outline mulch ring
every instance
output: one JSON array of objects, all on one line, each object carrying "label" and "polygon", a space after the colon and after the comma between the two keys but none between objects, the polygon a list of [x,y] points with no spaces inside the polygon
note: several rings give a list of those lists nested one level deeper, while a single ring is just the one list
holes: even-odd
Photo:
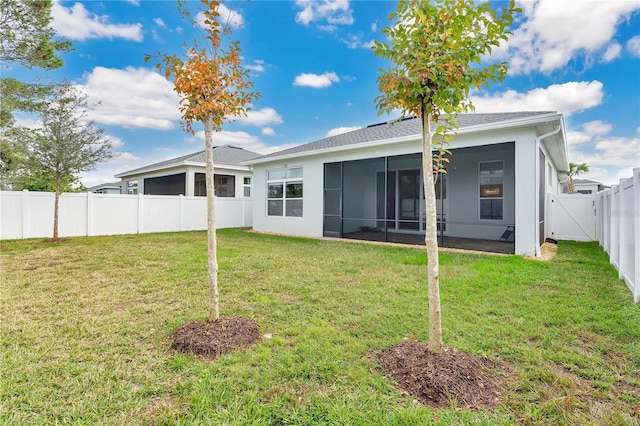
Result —
[{"label": "mulch ring", "polygon": [[176,329],[172,335],[172,348],[182,352],[192,353],[207,359],[212,360],[221,355],[240,348],[244,349],[252,345],[261,339],[259,325],[253,320],[242,317],[221,317],[214,321],[202,321],[185,323]]},{"label": "mulch ring", "polygon": [[498,364],[487,359],[474,357],[455,348],[443,348],[442,354],[435,354],[429,351],[426,343],[408,340],[375,354],[385,373],[396,381],[397,386],[421,403],[436,408],[449,408],[454,404],[459,408],[469,409],[494,408],[501,400],[502,388],[497,375],[491,372],[484,364],[498,366]]}]

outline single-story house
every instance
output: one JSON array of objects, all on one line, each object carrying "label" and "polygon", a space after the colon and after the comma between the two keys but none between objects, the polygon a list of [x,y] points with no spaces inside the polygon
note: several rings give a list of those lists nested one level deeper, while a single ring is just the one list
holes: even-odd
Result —
[{"label": "single-story house", "polygon": [[87,192],[90,192],[104,194],[121,194],[122,182],[118,181],[119,182],[105,183],[87,188]]},{"label": "single-story house", "polygon": [[[205,150],[156,163],[140,168],[116,174],[115,177],[122,179],[122,193],[127,194],[175,195],[196,196],[206,196],[206,167]],[[229,145],[221,145],[213,148],[214,164],[215,195],[219,197],[251,197],[252,179],[252,172],[250,167],[240,163],[259,156],[260,154],[241,148]]]},{"label": "single-story house", "polygon": [[[251,159],[242,163],[253,167],[254,191],[253,229],[257,231],[303,236],[349,238],[384,241],[419,243],[424,240],[425,218],[421,158],[421,124],[419,118],[408,118],[391,125],[382,123]],[[561,192],[559,173],[568,171],[568,158],[563,115],[554,111],[533,112],[460,114],[456,119],[459,128],[448,148],[451,152],[450,162],[436,184],[438,227],[443,238],[473,239],[480,243],[511,246],[509,253],[539,257],[541,245],[547,236],[545,225],[547,194]]]},{"label": "single-story house", "polygon": [[[573,179],[575,193],[582,194],[593,194],[606,189],[610,188],[610,186],[606,185],[602,182],[586,179]],[[563,192],[567,194],[567,184],[563,188]]]}]

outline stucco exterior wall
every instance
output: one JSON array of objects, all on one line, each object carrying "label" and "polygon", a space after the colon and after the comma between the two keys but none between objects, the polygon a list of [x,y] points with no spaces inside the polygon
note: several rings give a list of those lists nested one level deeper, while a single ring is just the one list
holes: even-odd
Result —
[{"label": "stucco exterior wall", "polygon": [[[194,196],[195,173],[206,173],[206,167],[202,166],[184,165],[179,166],[146,173],[123,176],[122,180],[126,183],[122,185],[122,193],[127,194],[127,188],[126,181],[138,180],[138,194],[145,194],[144,179],[171,175],[185,173],[185,180],[186,192],[185,196]],[[252,177],[252,172],[249,170],[239,170],[230,168],[220,167],[214,167],[214,174],[232,175],[235,176],[235,198],[243,197],[244,189],[244,177]]]},{"label": "stucco exterior wall", "polygon": [[[475,238],[498,239],[508,225],[516,225],[515,254],[534,256],[539,250],[537,235],[538,224],[537,209],[537,157],[539,148],[536,144],[537,134],[533,126],[508,129],[490,130],[455,136],[449,149],[477,147],[469,150],[454,152],[451,158],[448,189],[449,211],[447,230],[450,236],[462,236]],[[323,236],[323,189],[324,163],[356,160],[421,152],[420,139],[415,140],[392,143],[384,145],[344,150],[337,152],[301,154],[298,158],[258,163],[253,165],[254,193],[253,227],[257,231],[293,235],[319,237]],[[304,189],[302,217],[280,217],[266,216],[267,170],[302,167]],[[479,219],[478,161],[487,161],[504,160],[504,211],[502,220],[488,221]],[[363,201],[362,208],[376,210],[365,199],[375,203],[375,197],[362,193]],[[551,190],[557,191],[558,185],[555,167],[553,167],[553,177],[547,182]]]}]

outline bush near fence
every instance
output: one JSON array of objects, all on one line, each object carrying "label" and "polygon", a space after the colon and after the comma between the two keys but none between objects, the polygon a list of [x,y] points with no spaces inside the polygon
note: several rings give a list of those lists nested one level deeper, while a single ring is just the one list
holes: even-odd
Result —
[{"label": "bush near fence", "polygon": [[[95,194],[87,191],[86,193],[63,193],[60,198],[59,217],[59,237],[66,237],[202,230],[207,230],[206,197],[165,196],[155,195]],[[0,240],[12,239],[43,238],[52,237],[55,194],[51,193],[22,191],[23,192],[0,191]],[[216,228],[250,227],[252,223],[252,198],[232,198],[216,197]]]}]

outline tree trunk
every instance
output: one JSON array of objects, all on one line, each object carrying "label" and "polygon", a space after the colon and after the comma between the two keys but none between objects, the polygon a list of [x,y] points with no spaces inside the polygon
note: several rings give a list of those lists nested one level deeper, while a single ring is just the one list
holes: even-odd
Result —
[{"label": "tree trunk", "polygon": [[59,204],[60,194],[61,190],[59,181],[56,178],[56,188],[54,202],[54,212],[53,235],[53,239],[57,239],[59,235],[58,223],[59,221]]},{"label": "tree trunk", "polygon": [[574,194],[575,192],[575,187],[574,182],[572,177],[570,176],[568,181],[567,188],[567,193],[570,194]]},{"label": "tree trunk", "polygon": [[434,353],[442,353],[442,338],[440,297],[439,290],[439,264],[437,238],[437,212],[433,172],[431,122],[431,115],[427,106],[423,104],[421,117],[422,121],[422,161],[426,220],[425,241],[427,253],[429,316],[429,338],[428,349]]},{"label": "tree trunk", "polygon": [[204,121],[205,135],[206,179],[207,209],[207,226],[208,248],[208,274],[209,296],[209,321],[216,321],[219,317],[219,300],[218,277],[217,246],[216,237],[215,214],[215,193],[214,170],[213,145],[212,116],[207,116]]}]

